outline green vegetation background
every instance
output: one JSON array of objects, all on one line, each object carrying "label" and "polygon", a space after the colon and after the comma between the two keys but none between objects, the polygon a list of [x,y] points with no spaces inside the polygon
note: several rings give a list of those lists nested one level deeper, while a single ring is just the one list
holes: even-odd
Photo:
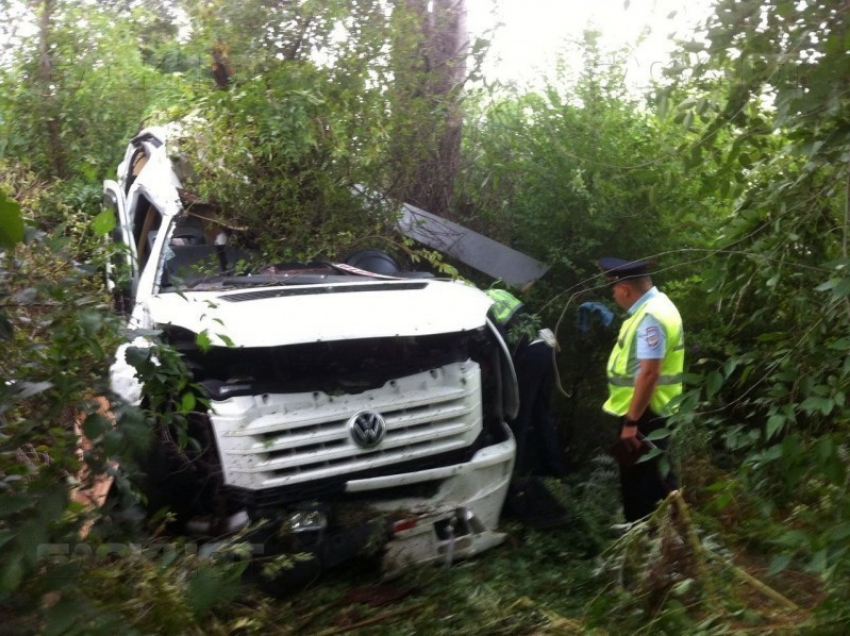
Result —
[{"label": "green vegetation background", "polygon": [[[3,2],[5,47],[0,68],[0,458],[0,622],[17,633],[246,633],[254,631],[400,633],[620,633],[839,632],[848,619],[850,508],[847,486],[850,355],[850,259],[850,25],[844,3],[720,0],[702,31],[680,45],[661,79],[642,96],[624,87],[626,51],[601,51],[592,32],[575,44],[584,59],[580,69],[559,68],[537,89],[487,84],[478,64],[488,42],[472,42],[466,89],[437,90],[416,2],[334,0],[296,3],[166,1],[142,3]],[[101,181],[112,177],[129,138],[143,126],[181,119],[191,124],[198,194],[213,200],[235,222],[252,228],[264,249],[282,260],[334,257],[359,247],[380,247],[449,272],[455,266],[395,235],[389,215],[367,214],[350,187],[361,183],[397,202],[424,190],[422,166],[439,159],[448,113],[463,112],[462,141],[450,181],[424,185],[450,189],[451,207],[437,211],[550,264],[551,270],[523,298],[560,337],[560,394],[553,405],[575,472],[568,485],[550,484],[574,520],[567,526],[543,531],[507,522],[508,543],[482,558],[447,569],[430,568],[394,585],[394,605],[357,602],[349,589],[377,583],[377,573],[351,571],[280,602],[241,582],[243,559],[198,559],[185,544],[163,544],[158,529],[131,517],[134,495],[118,473],[119,496],[102,512],[71,501],[67,492],[84,464],[91,480],[119,465],[132,472],[134,451],[146,443],[153,413],[113,402],[114,428],[93,398],[109,395],[106,373],[122,327],[101,282],[111,220],[101,213]],[[604,451],[613,432],[599,413],[610,332],[576,330],[576,307],[586,300],[609,301],[592,263],[609,254],[658,261],[656,281],[679,304],[688,332],[688,389],[671,432],[683,491],[660,509],[654,530],[617,528],[616,475]],[[163,349],[159,368],[140,354],[139,369],[178,421],[195,406],[178,358]],[[75,420],[93,445],[78,455]],[[212,52],[229,79],[211,73]],[[81,543],[78,531],[93,520],[95,529]],[[106,558],[111,544],[136,547]],[[44,551],[46,545],[76,547],[67,553]]]}]

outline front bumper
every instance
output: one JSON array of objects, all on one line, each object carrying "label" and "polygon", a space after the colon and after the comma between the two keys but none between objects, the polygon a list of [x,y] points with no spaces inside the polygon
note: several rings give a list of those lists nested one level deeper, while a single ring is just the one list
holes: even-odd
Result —
[{"label": "front bumper", "polygon": [[509,488],[515,455],[515,441],[508,427],[504,424],[506,441],[482,449],[467,463],[393,476],[351,481],[347,485],[348,492],[360,492],[439,479],[443,481],[436,495],[426,500],[401,499],[381,501],[371,507],[383,511],[391,519],[390,538],[386,545],[382,566],[385,576],[391,577],[414,566],[465,559],[500,544],[506,536],[498,531],[499,516]]},{"label": "front bumper", "polygon": [[[294,532],[296,525],[292,521],[298,513],[282,517],[252,533],[251,540],[261,542],[264,546],[261,552],[266,558],[282,554],[298,555],[289,566],[270,578],[260,575],[259,582],[270,594],[286,594],[312,581],[323,572],[357,557],[379,555],[382,574],[388,580],[410,569],[431,564],[447,564],[472,557],[503,542],[506,535],[498,531],[499,516],[508,491],[515,458],[515,440],[504,424],[505,441],[480,449],[469,462],[445,467],[376,478],[348,481],[347,491],[363,498],[369,511],[358,523],[347,527],[317,527],[308,532]],[[436,480],[440,483],[432,497],[386,498],[389,489]],[[375,491],[375,500],[369,498],[369,491]],[[259,576],[260,564],[255,564]]]}]

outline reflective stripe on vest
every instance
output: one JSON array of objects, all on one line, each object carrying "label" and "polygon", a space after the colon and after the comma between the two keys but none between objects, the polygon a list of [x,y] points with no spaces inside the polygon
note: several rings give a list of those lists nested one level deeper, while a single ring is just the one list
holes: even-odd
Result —
[{"label": "reflective stripe on vest", "polygon": [[666,352],[661,364],[660,376],[649,405],[652,411],[662,416],[671,415],[673,409],[669,403],[682,392],[682,377],[684,365],[684,334],[679,312],[667,296],[660,292],[642,305],[622,326],[615,346],[610,355],[607,368],[609,391],[609,397],[603,406],[604,411],[620,416],[627,414],[634,393],[635,377],[628,372],[633,361],[635,338],[639,324],[647,314],[655,318],[665,331],[667,346]]},{"label": "reflective stripe on vest", "polygon": [[492,309],[494,319],[498,324],[503,325],[507,324],[519,308],[524,304],[508,291],[500,289],[490,289],[485,292],[494,302]]}]

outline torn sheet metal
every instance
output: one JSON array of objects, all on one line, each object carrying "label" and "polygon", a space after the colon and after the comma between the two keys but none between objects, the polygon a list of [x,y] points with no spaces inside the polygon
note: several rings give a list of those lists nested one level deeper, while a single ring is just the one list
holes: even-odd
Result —
[{"label": "torn sheet metal", "polygon": [[506,282],[507,284],[521,288],[537,280],[548,270],[548,266],[520,252],[456,223],[449,221],[409,204],[404,204],[398,223],[400,231],[410,238],[422,243],[488,275]]}]

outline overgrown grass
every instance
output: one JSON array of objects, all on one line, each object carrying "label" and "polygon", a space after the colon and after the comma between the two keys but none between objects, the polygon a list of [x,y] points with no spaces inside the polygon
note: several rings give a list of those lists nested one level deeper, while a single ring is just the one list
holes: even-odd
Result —
[{"label": "overgrown grass", "polygon": [[[549,529],[534,529],[513,521],[502,525],[509,536],[503,545],[472,560],[445,567],[424,568],[384,584],[377,571],[355,565],[327,576],[314,586],[275,605],[263,604],[265,620],[272,618],[278,633],[399,635],[404,634],[556,634],[651,633],[655,634],[790,633],[828,631],[828,624],[808,610],[821,600],[817,578],[790,570],[774,578],[761,563],[724,546],[722,537],[706,532],[678,493],[662,505],[649,523],[605,529],[591,542],[583,535],[590,530],[587,520],[574,517],[570,523]],[[549,482],[552,492],[576,504],[586,495],[583,487],[568,488]],[[590,543],[605,548],[600,554],[587,548]],[[607,515],[616,518],[615,508]]]},{"label": "overgrown grass", "polygon": [[[300,617],[292,633],[334,634],[352,630],[358,633],[395,635],[400,634],[500,634],[537,633],[574,623],[578,628],[583,606],[592,593],[592,561],[572,552],[569,527],[536,531],[512,522],[505,527],[510,536],[503,545],[474,559],[447,567],[424,568],[389,583],[382,583],[376,571],[365,572],[353,567],[329,576],[316,588],[300,593],[290,601],[283,615]],[[400,598],[384,606],[382,599],[396,595]]]}]

